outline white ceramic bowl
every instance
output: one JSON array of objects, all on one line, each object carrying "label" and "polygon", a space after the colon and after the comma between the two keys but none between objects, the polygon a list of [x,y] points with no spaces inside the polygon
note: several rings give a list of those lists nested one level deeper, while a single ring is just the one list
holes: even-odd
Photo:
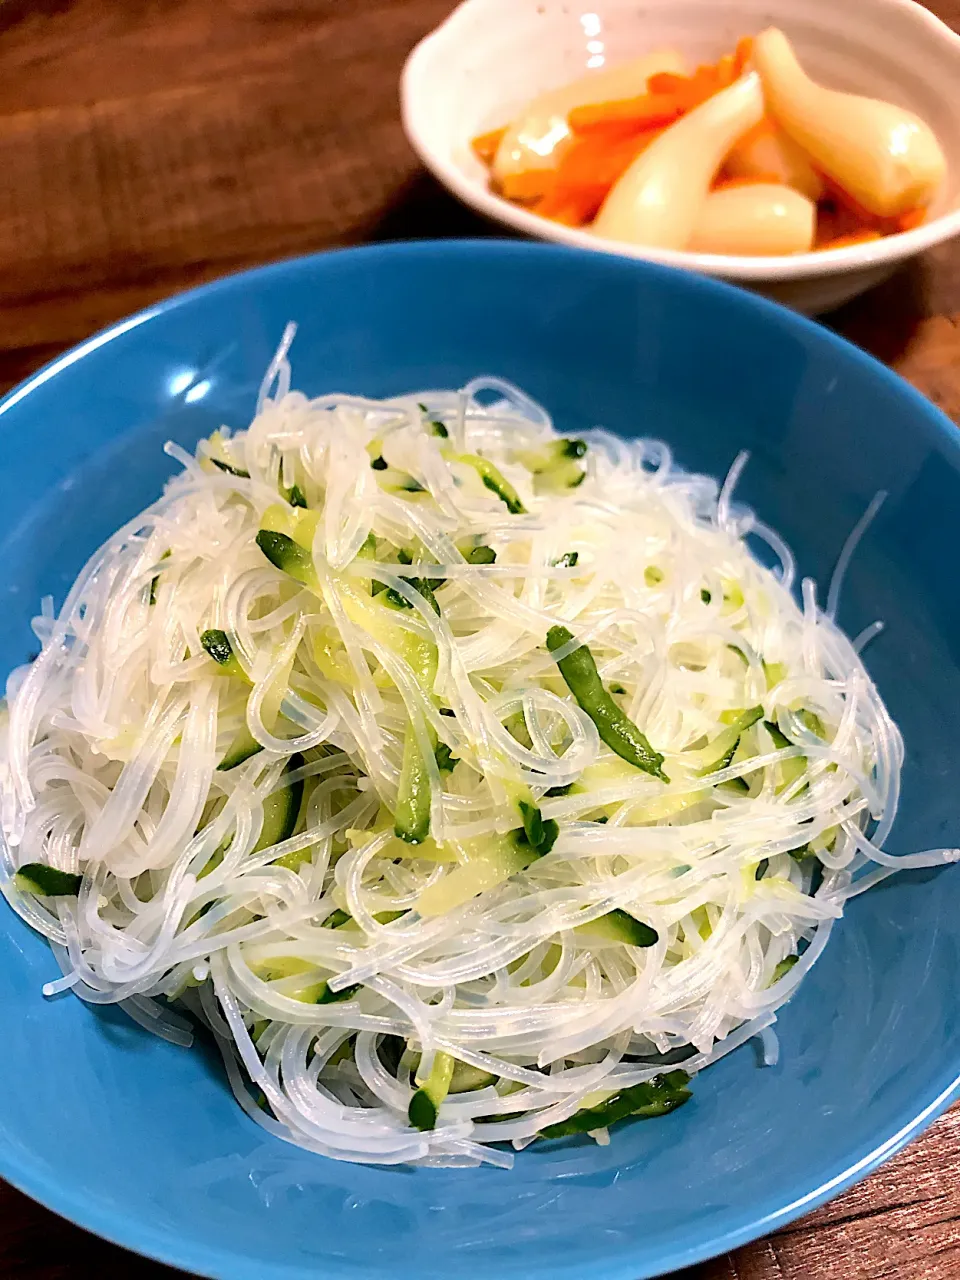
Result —
[{"label": "white ceramic bowl", "polygon": [[[428,168],[456,195],[485,215],[532,236],[688,268],[754,288],[810,314],[827,310],[887,277],[904,259],[960,233],[960,37],[913,0],[623,0],[466,0],[411,52],[402,76],[401,95],[404,125],[411,142]],[[915,230],[863,245],[786,257],[722,256],[648,248],[609,241],[542,219],[490,192],[485,169],[469,149],[472,137],[507,123],[532,96],[577,77],[590,67],[620,62],[661,47],[678,47],[694,63],[714,60],[743,36],[771,25],[785,29],[807,70],[828,85],[901,103],[922,116],[936,132],[949,162],[948,177],[926,223]]]}]

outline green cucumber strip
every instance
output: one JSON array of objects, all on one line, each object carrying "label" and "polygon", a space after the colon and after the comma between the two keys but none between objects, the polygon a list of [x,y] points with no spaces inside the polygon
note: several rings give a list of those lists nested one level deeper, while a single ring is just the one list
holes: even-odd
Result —
[{"label": "green cucumber strip", "polygon": [[555,567],[574,567],[578,564],[579,553],[575,551],[564,553],[555,563]]},{"label": "green cucumber strip", "polygon": [[827,730],[822,720],[816,713],[804,708],[797,713],[798,717],[802,722],[814,735],[822,740],[827,740]]},{"label": "green cucumber strip", "polygon": [[23,864],[15,873],[15,882],[22,891],[42,896],[77,896],[82,883],[82,875],[63,871],[38,862]]},{"label": "green cucumber strip", "polygon": [[728,727],[719,734],[703,751],[712,757],[697,772],[698,776],[706,776],[725,768],[730,764],[739,745],[742,734],[763,717],[763,706],[756,706],[745,711]]},{"label": "green cucumber strip", "polygon": [[238,731],[217,767],[217,771],[226,771],[232,769],[263,750],[262,745],[253,737],[245,723]]},{"label": "green cucumber strip", "polygon": [[575,438],[560,438],[534,449],[519,450],[516,455],[518,460],[534,474],[541,474],[563,468],[567,463],[583,458],[588,451],[588,445],[584,440]]},{"label": "green cucumber strip", "polygon": [[442,438],[449,438],[449,432],[446,426],[441,422],[430,417],[430,412],[424,404],[418,402],[418,407],[427,419],[427,425],[431,427],[433,435]]},{"label": "green cucumber strip", "polygon": [[[160,571],[151,578],[148,596],[148,603],[152,606],[156,604],[156,593],[160,578]],[[171,553],[168,548],[160,558],[161,562],[170,558]]]},{"label": "green cucumber strip", "polygon": [[498,1077],[481,1069],[459,1060],[455,1060],[453,1072],[449,1090],[450,1094],[467,1092],[483,1088],[495,1083]]},{"label": "green cucumber strip", "polygon": [[[807,758],[803,756],[789,758],[778,766],[780,771],[780,783],[776,788],[777,793],[787,790],[807,769]],[[780,750],[794,745],[782,732],[776,723],[764,720],[764,726],[772,739],[775,747]]]},{"label": "green cucumber strip", "polygon": [[[376,560],[378,553],[377,540],[374,534],[370,531],[356,554],[359,559]],[[386,585],[379,580],[371,579],[369,586],[371,596],[376,596],[386,590]],[[404,606],[408,602],[404,601]]]},{"label": "green cucumber strip", "polygon": [[726,790],[736,794],[744,795],[749,793],[750,787],[745,778],[741,777],[735,777],[717,785],[716,789]]},{"label": "green cucumber strip", "polygon": [[249,683],[249,679],[235,655],[230,642],[225,632],[219,629],[208,629],[201,633],[201,645],[208,654],[226,674],[242,679]]},{"label": "green cucumber strip", "polygon": [[597,1106],[579,1111],[567,1119],[542,1130],[538,1136],[547,1139],[565,1137],[605,1128],[619,1120],[631,1116],[653,1118],[665,1115],[687,1102],[692,1095],[687,1086],[691,1080],[685,1071],[677,1070],[622,1090]]},{"label": "green cucumber strip", "polygon": [[361,989],[363,984],[354,984],[336,992],[330,990],[327,982],[322,982],[320,986],[320,990],[313,1003],[318,1004],[328,1004],[346,1001],[350,999]]},{"label": "green cucumber strip", "polygon": [[768,690],[773,688],[787,677],[788,672],[785,664],[777,662],[768,662],[762,659],[762,667],[764,672],[766,685]]},{"label": "green cucumber strip", "polygon": [[799,960],[799,955],[794,954],[786,957],[778,963],[775,968],[769,985],[772,986],[783,978]]},{"label": "green cucumber strip", "polygon": [[540,809],[529,802],[519,801],[518,806],[524,827],[524,835],[531,848],[540,856],[545,856],[552,848],[559,833],[558,823],[552,819],[544,821]]},{"label": "green cucumber strip", "polygon": [[479,545],[469,550],[465,557],[468,563],[475,565],[491,564],[496,562],[496,552],[490,547],[486,545]]},{"label": "green cucumber strip", "polygon": [[561,456],[566,459],[580,459],[587,453],[588,449],[586,442],[581,439],[572,438],[568,438],[559,442],[559,451]]},{"label": "green cucumber strip", "polygon": [[659,934],[653,927],[637,919],[622,909],[614,909],[605,915],[586,924],[577,926],[575,931],[607,940],[644,948],[655,945],[659,939]]},{"label": "green cucumber strip", "polygon": [[306,509],[308,505],[303,491],[298,484],[294,483],[290,488],[284,491],[284,495],[287,501],[291,506]]},{"label": "green cucumber strip", "polygon": [[435,757],[438,768],[441,773],[452,771],[457,763],[458,758],[453,756],[450,747],[445,743],[439,742],[435,750]]},{"label": "green cucumber strip", "polygon": [[410,844],[420,844],[429,836],[431,792],[429,775],[412,725],[408,725],[405,735],[394,830],[399,838]]},{"label": "green cucumber strip", "polygon": [[286,534],[264,529],[260,529],[256,536],[257,545],[269,561],[282,571],[301,583],[312,587],[316,585],[316,577],[311,554]]},{"label": "green cucumber strip", "polygon": [[455,1059],[446,1053],[438,1052],[435,1056],[430,1076],[415,1092],[408,1107],[408,1118],[413,1126],[422,1131],[427,1131],[435,1128],[439,1108],[449,1092],[455,1066]]},{"label": "green cucumber strip", "polygon": [[470,466],[477,472],[484,486],[504,502],[510,514],[526,514],[526,510],[517,492],[496,466],[487,460],[476,454],[450,454],[448,460],[457,461]]},{"label": "green cucumber strip", "polygon": [[207,456],[209,461],[222,471],[240,478],[250,478],[249,471],[235,466],[208,453]]},{"label": "green cucumber strip", "polygon": [[[406,577],[409,584],[422,595],[425,600],[439,617],[441,612],[440,607],[433,592],[444,584],[444,579],[433,579],[413,577]],[[412,603],[394,589],[385,587],[385,584],[375,581],[373,585],[381,591],[385,591],[385,600],[396,607],[407,609],[413,608]],[[409,554],[401,549],[398,553],[398,563],[408,566],[411,562]],[[372,594],[378,594],[378,590],[374,590]]]},{"label": "green cucumber strip", "polygon": [[545,473],[540,473],[538,479],[543,479],[549,488],[562,488],[573,489],[582,484],[586,477],[586,470],[572,462],[567,462]]},{"label": "green cucumber strip", "polygon": [[[669,781],[662,769],[664,757],[655,751],[641,730],[618,706],[603,685],[590,649],[583,644],[557,663],[565,682],[579,705],[593,721],[601,738],[610,749],[633,766],[665,782]],[[569,643],[574,637],[565,626],[554,626],[549,630],[546,640],[548,649],[552,652]]]},{"label": "green cucumber strip", "polygon": [[[304,787],[302,778],[292,783],[287,782],[269,795],[263,802],[264,816],[260,835],[252,852],[255,853],[279,843],[292,835],[296,827],[302,801]],[[293,754],[285,767],[282,781],[293,771],[302,767],[304,761],[301,755]]]},{"label": "green cucumber strip", "polygon": [[528,749],[532,748],[532,743],[522,709],[508,715],[503,722],[505,729],[515,740]]}]

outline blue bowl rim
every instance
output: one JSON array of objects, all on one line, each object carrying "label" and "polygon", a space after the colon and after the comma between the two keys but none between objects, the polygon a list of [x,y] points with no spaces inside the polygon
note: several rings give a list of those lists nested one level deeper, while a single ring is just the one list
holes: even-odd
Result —
[{"label": "blue bowl rim", "polygon": [[[661,264],[565,246],[491,237],[487,239],[448,239],[396,241],[314,252],[231,273],[171,296],[120,321],[54,358],[0,399],[0,417],[61,372],[144,323],[202,298],[242,289],[247,281],[281,279],[328,258],[348,256],[367,260],[371,266],[382,258],[407,257],[428,263],[458,252],[504,260],[550,255],[559,263],[578,260],[597,269],[678,280],[695,293],[721,293],[737,306],[756,307],[778,323],[795,329],[881,381],[890,393],[904,398],[936,430],[960,467],[960,432],[947,416],[903,378],[851,342],[814,321],[768,299],[726,282]],[[117,1210],[102,1209],[87,1202],[81,1189],[65,1186],[31,1164],[30,1157],[0,1147],[0,1177],[56,1214],[112,1243],[162,1263],[206,1277],[234,1280],[265,1280],[260,1264],[244,1264],[231,1249],[192,1244]],[[960,1095],[960,1073],[939,1092],[919,1101],[919,1110],[835,1175],[775,1211],[753,1218],[747,1208],[739,1226],[660,1256],[657,1274],[665,1275],[721,1255],[782,1228],[850,1188],[926,1130]],[[637,1266],[601,1263],[592,1280],[637,1280]],[[323,1274],[314,1269],[280,1263],[272,1273],[279,1280],[303,1280]],[[330,1280],[358,1280],[363,1275],[355,1267],[330,1260],[325,1273]],[[575,1280],[551,1271],[528,1272],[528,1280]]]}]

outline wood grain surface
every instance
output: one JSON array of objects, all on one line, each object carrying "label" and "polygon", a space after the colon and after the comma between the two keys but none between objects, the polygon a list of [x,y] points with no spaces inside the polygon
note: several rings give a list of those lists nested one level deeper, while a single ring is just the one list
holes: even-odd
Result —
[{"label": "wood grain surface", "polygon": [[[0,392],[90,332],[175,291],[277,257],[370,240],[490,234],[491,229],[447,196],[420,168],[401,134],[396,83],[407,50],[451,8],[450,0],[0,0]],[[680,1280],[955,1280],[960,1276],[960,1113],[958,1107],[883,1169],[830,1205],[766,1240],[673,1278]],[[960,243],[936,252],[825,321],[896,368],[960,422]],[[0,1183],[0,1276],[7,1280],[172,1280],[176,1273],[94,1239]],[[960,30],[960,0],[935,0],[929,7]]]}]

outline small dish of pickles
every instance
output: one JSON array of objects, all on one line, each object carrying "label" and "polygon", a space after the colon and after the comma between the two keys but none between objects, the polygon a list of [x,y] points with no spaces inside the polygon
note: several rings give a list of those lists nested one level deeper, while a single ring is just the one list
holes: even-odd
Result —
[{"label": "small dish of pickles", "polygon": [[850,12],[828,0],[780,0],[773,4],[706,5],[688,0],[653,0],[640,16],[621,0],[595,4],[589,13],[544,1],[468,0],[410,56],[401,93],[407,132],[425,162],[446,185],[481,211],[530,235],[692,268],[759,288],[805,311],[824,311],[881,279],[907,257],[960,231],[960,129],[954,86],[960,81],[960,38],[911,0],[865,0]]}]

